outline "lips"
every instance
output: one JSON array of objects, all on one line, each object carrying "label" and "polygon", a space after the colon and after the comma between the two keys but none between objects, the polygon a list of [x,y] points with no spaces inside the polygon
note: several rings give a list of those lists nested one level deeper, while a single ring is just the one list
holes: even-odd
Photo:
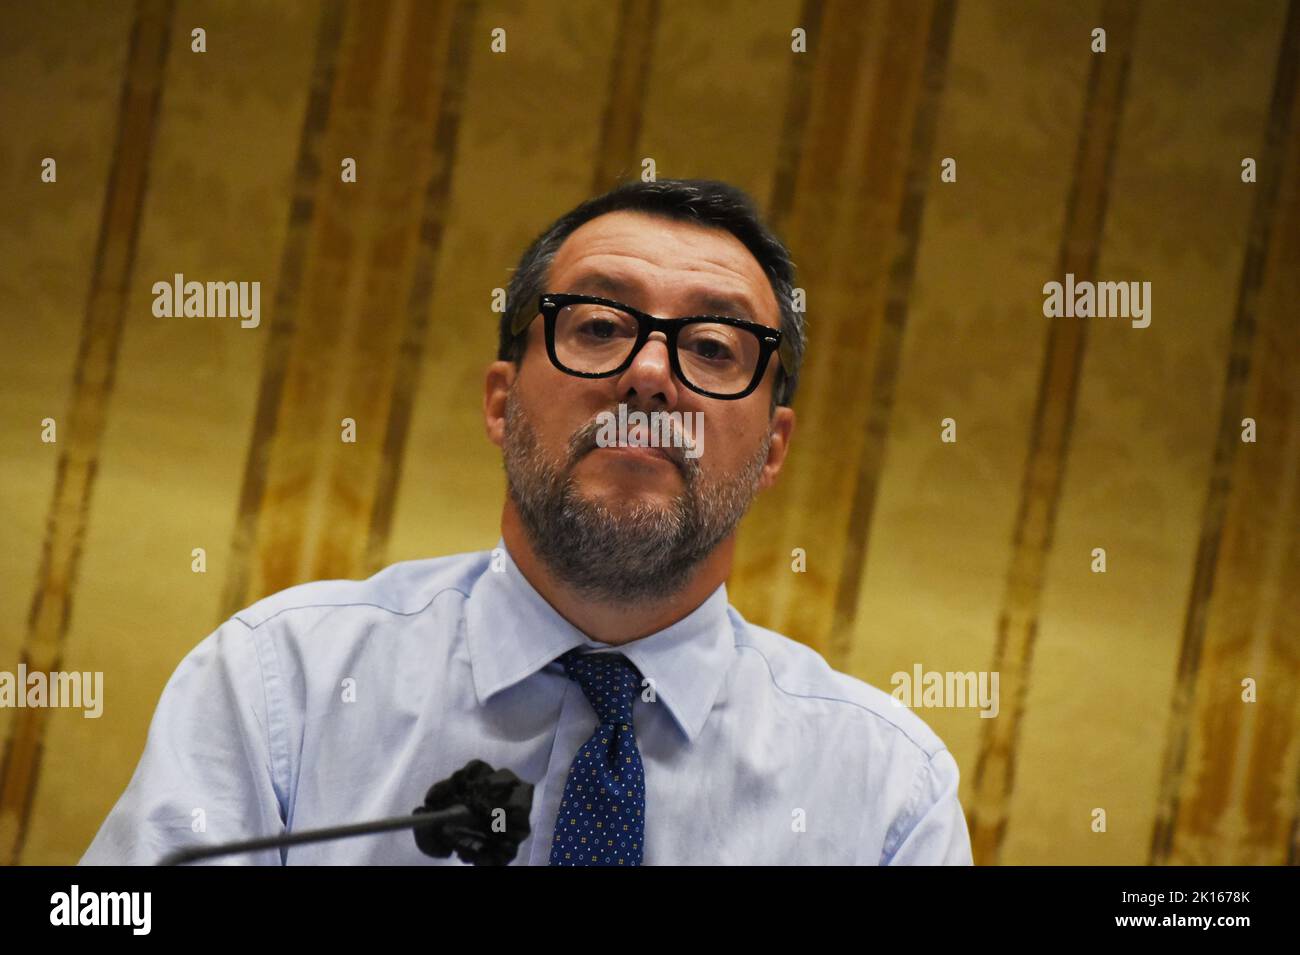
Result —
[{"label": "lips", "polygon": [[659,457],[675,465],[675,461],[664,449],[656,447],[631,445],[600,447],[595,449],[647,457]]},{"label": "lips", "polygon": [[650,445],[648,434],[645,429],[638,428],[634,430],[630,429],[627,438],[627,443],[623,444],[602,446],[598,445],[591,450],[600,450],[638,457],[660,458],[671,464],[680,471],[681,466],[673,454],[673,449]]},{"label": "lips", "polygon": [[628,424],[624,429],[625,437],[616,444],[604,444],[594,443],[587,448],[587,453],[600,450],[614,452],[634,458],[659,458],[669,463],[685,477],[687,464],[683,459],[683,449],[672,445],[663,446],[653,440],[656,436],[652,430],[643,424]]}]

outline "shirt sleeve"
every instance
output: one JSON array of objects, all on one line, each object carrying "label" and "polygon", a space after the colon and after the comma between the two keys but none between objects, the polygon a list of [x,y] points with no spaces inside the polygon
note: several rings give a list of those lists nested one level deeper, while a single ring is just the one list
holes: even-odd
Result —
[{"label": "shirt sleeve", "polygon": [[[259,647],[252,631],[237,619],[227,621],[185,656],[166,684],[149,727],[145,748],[129,783],[80,861],[82,865],[153,865],[173,850],[279,834],[284,831],[284,790],[276,782],[269,683],[261,654],[273,654],[271,646]],[[284,858],[277,849],[212,859],[215,864],[282,864]]]},{"label": "shirt sleeve", "polygon": [[881,861],[881,865],[973,865],[973,858],[965,816],[958,799],[959,770],[954,759],[946,748],[931,755],[918,769],[913,784],[913,793],[908,810],[891,831]]}]

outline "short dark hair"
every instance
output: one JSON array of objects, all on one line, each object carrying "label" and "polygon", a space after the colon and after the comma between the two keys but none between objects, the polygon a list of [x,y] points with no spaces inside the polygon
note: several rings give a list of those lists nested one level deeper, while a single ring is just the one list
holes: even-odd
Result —
[{"label": "short dark hair", "polygon": [[514,320],[522,310],[536,310],[541,293],[554,290],[545,287],[555,255],[567,237],[584,223],[613,211],[637,211],[729,231],[747,247],[767,276],[779,307],[781,336],[789,342],[794,368],[778,368],[771,406],[792,404],[806,343],[804,316],[793,307],[794,264],[785,245],[764,223],[751,198],[740,189],[718,180],[666,179],[656,181],[626,183],[580,204],[547,227],[524,252],[508,286],[506,310],[500,321],[498,359],[520,363],[527,340],[525,334],[511,335]]}]

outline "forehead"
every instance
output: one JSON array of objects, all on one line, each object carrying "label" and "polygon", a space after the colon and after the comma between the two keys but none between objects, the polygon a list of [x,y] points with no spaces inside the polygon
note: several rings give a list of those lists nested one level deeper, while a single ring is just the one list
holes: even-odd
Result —
[{"label": "forehead", "polygon": [[780,327],[777,301],[762,267],[742,242],[726,230],[673,220],[663,216],[624,210],[596,217],[575,230],[560,247],[550,269],[548,291],[602,295],[662,316],[722,314]]}]

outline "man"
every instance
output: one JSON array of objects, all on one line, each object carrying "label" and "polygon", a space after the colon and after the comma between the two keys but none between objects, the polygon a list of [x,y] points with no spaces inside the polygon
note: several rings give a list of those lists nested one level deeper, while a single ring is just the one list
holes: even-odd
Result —
[{"label": "man", "polygon": [[[163,692],[140,766],[82,861],[152,863],[171,849],[407,814],[430,786],[476,757],[536,784],[529,831],[514,862],[538,865],[738,864],[970,864],[971,854],[954,759],[923,721],[879,690],[834,670],[812,649],[743,620],[726,599],[736,525],[756,494],[776,481],[794,434],[793,396],[804,347],[803,318],[792,308],[792,262],[742,192],[716,181],[632,183],[583,204],[553,224],[526,252],[511,282],[497,360],[487,369],[484,408],[487,436],[502,449],[509,490],[495,550],[395,564],[366,581],[315,581],[270,596],[228,620],[184,659]],[[270,863],[429,863],[407,831],[245,855],[224,861]]]}]

